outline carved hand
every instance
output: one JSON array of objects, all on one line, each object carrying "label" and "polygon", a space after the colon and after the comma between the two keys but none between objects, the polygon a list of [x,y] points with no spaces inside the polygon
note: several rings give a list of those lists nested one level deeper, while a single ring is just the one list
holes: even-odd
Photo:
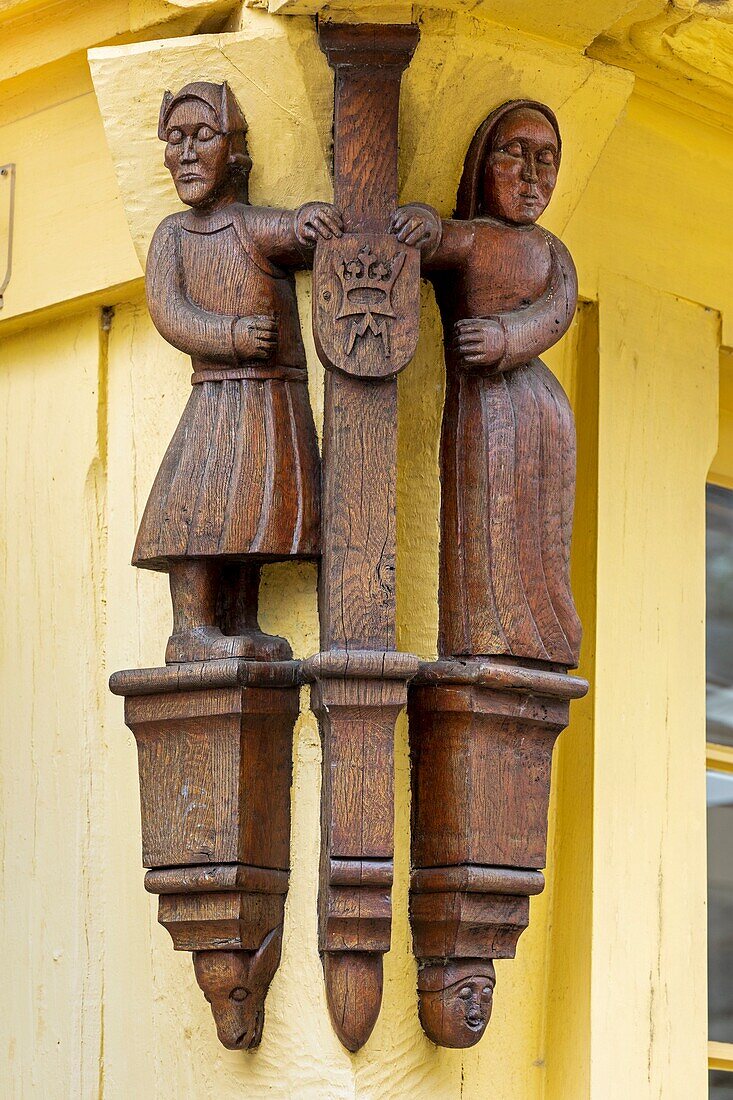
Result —
[{"label": "carved hand", "polygon": [[314,245],[320,237],[325,240],[341,237],[343,231],[343,222],[341,214],[334,205],[324,202],[309,202],[300,207],[296,214],[295,223],[295,230],[296,236],[300,243],[309,246]]},{"label": "carved hand", "polygon": [[398,208],[394,215],[390,224],[390,232],[394,234],[400,242],[412,246],[418,247],[424,255],[429,256],[435,251],[440,243],[442,235],[442,222],[438,212],[428,205],[416,203]]},{"label": "carved hand", "polygon": [[266,359],[272,356],[275,352],[277,340],[277,319],[265,314],[239,318],[233,329],[233,336],[235,349],[238,359]]},{"label": "carved hand", "polygon": [[454,330],[454,348],[462,359],[462,365],[469,367],[495,366],[502,358],[506,349],[506,339],[503,328],[498,321],[480,318],[470,318],[456,322]]}]

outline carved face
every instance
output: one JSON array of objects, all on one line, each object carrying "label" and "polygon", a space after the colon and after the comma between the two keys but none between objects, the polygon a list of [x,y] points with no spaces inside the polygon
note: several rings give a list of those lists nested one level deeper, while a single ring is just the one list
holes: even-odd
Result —
[{"label": "carved face", "polygon": [[505,115],[496,125],[490,150],[484,167],[483,202],[484,212],[507,222],[520,225],[532,224],[542,214],[549,202],[556,184],[558,157],[558,140],[554,128],[541,112],[530,108],[518,108]]},{"label": "carved face", "polygon": [[495,979],[492,966],[491,973],[480,974],[464,978],[439,991],[420,991],[420,1018],[427,1036],[440,1045],[455,1048],[466,1048],[474,1045],[480,1040],[490,1019]]},{"label": "carved face", "polygon": [[166,123],[166,135],[165,164],[171,173],[180,199],[190,207],[207,206],[230,178],[229,149],[230,144],[229,137],[221,132],[216,114],[211,107],[196,98],[182,100],[175,106]]},{"label": "carved face", "polygon": [[250,970],[250,955],[237,951],[205,951],[194,954],[194,964],[197,981],[211,1007],[220,1041],[229,1049],[246,1049],[258,1045],[261,1038],[264,1019],[264,1002],[265,990],[252,989]]}]

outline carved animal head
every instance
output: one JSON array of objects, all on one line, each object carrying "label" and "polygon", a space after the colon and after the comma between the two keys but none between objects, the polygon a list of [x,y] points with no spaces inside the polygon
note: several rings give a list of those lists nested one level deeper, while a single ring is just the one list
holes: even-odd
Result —
[{"label": "carved animal head", "polygon": [[165,163],[171,173],[179,196],[184,203],[193,207],[206,208],[222,201],[247,201],[248,179],[252,164],[247,151],[246,139],[247,123],[240,108],[226,83],[197,82],[185,86],[176,96],[166,91],[161,107],[158,136],[166,142]]},{"label": "carved animal head", "polygon": [[451,962],[444,965],[428,965],[422,969],[418,981],[420,1023],[428,1037],[441,1046],[456,1048],[466,1048],[475,1045],[483,1035],[491,1016],[495,975],[492,960],[471,959]]},{"label": "carved animal head", "polygon": [[282,930],[278,928],[270,932],[256,952],[220,950],[209,950],[194,952],[194,967],[197,981],[211,1007],[220,1041],[229,1049],[249,1049],[260,1045],[264,1021],[264,1003],[268,988],[279,964],[281,949]]},{"label": "carved animal head", "polygon": [[506,103],[491,114],[478,129],[469,150],[459,191],[456,214],[460,218],[471,218],[482,215],[488,215],[511,224],[526,225],[534,223],[548,205],[555,187],[561,154],[561,142],[557,121],[552,111],[543,104],[525,100]]}]

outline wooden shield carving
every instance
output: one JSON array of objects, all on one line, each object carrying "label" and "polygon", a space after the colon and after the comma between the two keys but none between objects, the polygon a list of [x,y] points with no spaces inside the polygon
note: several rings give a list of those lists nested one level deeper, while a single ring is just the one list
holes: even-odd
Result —
[{"label": "wooden shield carving", "polygon": [[401,244],[393,235],[373,233],[348,233],[337,239],[319,242],[315,251],[313,285],[313,321],[316,346],[323,365],[357,377],[381,379],[394,376],[408,364],[416,348],[419,328],[420,260],[418,250]]}]

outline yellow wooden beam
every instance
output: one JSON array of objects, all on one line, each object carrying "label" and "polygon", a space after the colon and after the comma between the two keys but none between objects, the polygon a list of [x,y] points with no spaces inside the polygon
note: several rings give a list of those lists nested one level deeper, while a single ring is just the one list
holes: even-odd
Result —
[{"label": "yellow wooden beam", "polygon": [[25,0],[21,4],[8,0],[0,0],[0,35],[4,44],[0,55],[0,81],[8,80],[96,45],[120,39],[128,41],[137,37],[150,37],[150,28],[160,27],[159,37],[168,34],[191,34],[201,30],[217,30],[237,6],[237,0],[73,0]]},{"label": "yellow wooden beam", "polygon": [[708,1042],[708,1065],[710,1069],[729,1071],[733,1071],[733,1043]]},{"label": "yellow wooden beam", "polygon": [[708,769],[733,773],[733,746],[726,746],[707,742],[706,748],[706,760]]},{"label": "yellow wooden beam", "polygon": [[[634,1097],[707,1095],[705,707],[705,479],[717,441],[719,319],[710,310],[604,272],[599,287],[599,407],[597,613],[594,708],[593,861],[591,1036],[591,1098],[607,1097],[610,1080],[614,1095]],[[622,966],[623,981],[613,980]]]},{"label": "yellow wooden beam", "polygon": [[719,427],[718,448],[708,475],[708,482],[733,490],[733,353],[728,349],[722,349],[720,357],[719,414]]},{"label": "yellow wooden beam", "polygon": [[694,112],[701,121],[731,128],[733,124],[733,85],[730,80],[730,58],[733,47],[733,0],[716,0],[714,10],[712,4],[698,4],[691,0],[668,3],[663,0],[645,0],[627,10],[615,24],[607,28],[588,48],[588,54],[609,64],[626,68],[651,85],[686,103],[686,110]]},{"label": "yellow wooden beam", "polygon": [[55,101],[50,102],[42,81],[35,91],[26,88],[22,97],[26,114],[0,126],[0,144],[4,160],[16,163],[12,274],[0,313],[0,331],[14,318],[141,278],[142,271],[130,238],[88,71],[66,61],[46,73],[55,90]]},{"label": "yellow wooden beam", "polygon": [[[543,1100],[564,1100],[591,1097],[591,1017],[593,906],[594,696],[592,691],[572,706],[570,727],[560,736],[553,765],[553,796],[546,877],[550,913],[547,932],[548,954],[545,981],[545,1034],[546,1088]],[[598,446],[599,385],[598,304],[583,302],[579,307],[573,327],[564,340],[543,357],[561,381],[571,401],[577,426],[577,490],[571,565],[572,587],[584,629],[579,673],[593,685],[596,679],[596,601],[598,528]]]}]

